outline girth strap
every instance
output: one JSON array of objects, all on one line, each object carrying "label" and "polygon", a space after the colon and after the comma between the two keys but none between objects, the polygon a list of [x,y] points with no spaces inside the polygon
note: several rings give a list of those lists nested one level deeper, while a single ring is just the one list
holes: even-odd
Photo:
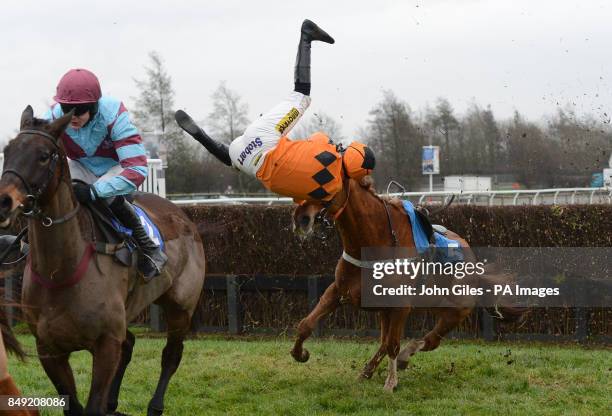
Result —
[{"label": "girth strap", "polygon": [[[366,261],[357,259],[351,256],[343,250],[342,257],[343,259],[357,267],[367,269],[374,269],[374,264],[379,263],[391,262],[395,262],[395,259],[379,260]],[[418,257],[414,257],[413,258],[409,258],[405,259],[409,262],[412,262],[418,259]]]},{"label": "girth strap", "polygon": [[113,244],[96,241],[95,244],[95,251],[102,254],[112,255],[116,254],[116,252],[125,247],[126,247],[125,242],[122,242],[118,244]]}]

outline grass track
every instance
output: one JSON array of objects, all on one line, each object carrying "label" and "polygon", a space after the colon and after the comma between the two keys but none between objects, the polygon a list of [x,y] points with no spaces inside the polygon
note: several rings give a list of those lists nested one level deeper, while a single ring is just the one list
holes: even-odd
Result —
[{"label": "grass track", "polygon": [[[375,352],[377,343],[330,339],[308,341],[305,346],[311,351],[311,360],[306,364],[295,363],[288,353],[292,344],[290,338],[245,338],[229,339],[219,336],[208,336],[186,342],[182,364],[172,380],[166,398],[166,415],[251,415],[255,414],[308,415],[354,414],[359,415],[454,415],[462,414],[496,415],[597,415],[612,414],[612,355],[610,349],[588,349],[583,347],[542,344],[489,344],[477,342],[446,342],[435,352],[417,354],[413,359],[411,369],[401,372],[399,386],[394,394],[385,393],[382,389],[386,375],[386,359],[370,381],[356,381],[364,362]],[[120,399],[119,410],[134,415],[146,415],[146,407],[157,382],[164,339],[138,337],[132,362],[126,373]],[[9,369],[25,396],[54,396],[55,392],[35,356],[23,364],[12,358]],[[91,357],[87,352],[77,352],[71,358],[81,401],[85,401],[90,382]],[[28,351],[34,353],[33,337],[19,336]],[[62,414],[58,411],[46,411],[43,415]]]}]

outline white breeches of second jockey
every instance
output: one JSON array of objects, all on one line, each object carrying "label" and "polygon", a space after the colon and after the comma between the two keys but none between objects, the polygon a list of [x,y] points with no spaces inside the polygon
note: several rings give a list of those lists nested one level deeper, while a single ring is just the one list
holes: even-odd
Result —
[{"label": "white breeches of second jockey", "polygon": [[229,152],[233,166],[243,172],[255,177],[258,170],[263,164],[266,153],[276,146],[282,136],[286,136],[309,107],[311,100],[309,96],[293,91],[288,97],[248,126],[243,135],[233,140],[229,147]]},{"label": "white breeches of second jockey", "polygon": [[[103,175],[99,177],[93,173],[82,164],[79,162],[68,158],[68,163],[70,174],[72,180],[78,180],[88,184],[93,184],[100,179],[107,180],[113,177],[120,175],[124,168],[118,164],[114,166],[107,172]],[[114,199],[114,197],[106,198],[107,203],[111,203]]]},{"label": "white breeches of second jockey", "polygon": [[120,175],[124,168],[118,164],[114,166],[102,176],[98,177],[83,165],[79,162],[68,158],[68,164],[71,177],[72,180],[78,180],[84,182],[88,184],[92,184],[101,179],[106,180],[116,176]]}]

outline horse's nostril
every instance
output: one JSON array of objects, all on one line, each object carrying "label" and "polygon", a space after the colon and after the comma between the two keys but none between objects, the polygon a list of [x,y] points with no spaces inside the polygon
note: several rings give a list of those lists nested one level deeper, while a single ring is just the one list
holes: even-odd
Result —
[{"label": "horse's nostril", "polygon": [[12,207],[12,198],[8,195],[5,194],[5,195],[0,196],[0,208],[7,210],[10,210]]},{"label": "horse's nostril", "polygon": [[307,227],[310,222],[310,217],[304,215],[300,217],[299,222],[302,227]]}]

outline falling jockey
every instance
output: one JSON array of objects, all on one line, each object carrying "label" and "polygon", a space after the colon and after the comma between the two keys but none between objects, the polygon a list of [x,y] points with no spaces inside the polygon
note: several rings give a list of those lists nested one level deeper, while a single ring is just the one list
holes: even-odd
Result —
[{"label": "falling jockey", "polygon": [[176,112],[175,117],[178,124],[205,147],[211,153],[222,162],[260,180],[266,188],[274,192],[299,200],[315,200],[330,201],[342,187],[343,170],[349,177],[360,178],[370,173],[375,164],[374,154],[369,148],[359,142],[353,142],[345,149],[340,149],[324,133],[316,133],[306,140],[291,141],[286,136],[303,115],[311,103],[310,93],[311,85],[310,67],[311,57],[311,42],[318,41],[333,44],[334,39],[310,20],[306,20],[302,23],[294,74],[294,90],[288,97],[248,126],[244,134],[233,140],[229,146],[210,138],[182,109]]},{"label": "falling jockey", "polygon": [[138,130],[131,122],[127,111],[122,102],[108,96],[102,96],[100,84],[96,76],[86,69],[71,69],[60,79],[54,99],[56,103],[45,114],[44,119],[54,120],[69,112],[74,111],[70,124],[61,138],[68,157],[70,173],[74,184],[74,190],[77,200],[82,203],[87,203],[98,199],[104,201],[122,224],[130,229],[139,249],[138,266],[146,281],[159,274],[168,259],[158,245],[153,242],[146,231],[133,207],[123,196],[134,192],[147,176],[147,159]]}]

